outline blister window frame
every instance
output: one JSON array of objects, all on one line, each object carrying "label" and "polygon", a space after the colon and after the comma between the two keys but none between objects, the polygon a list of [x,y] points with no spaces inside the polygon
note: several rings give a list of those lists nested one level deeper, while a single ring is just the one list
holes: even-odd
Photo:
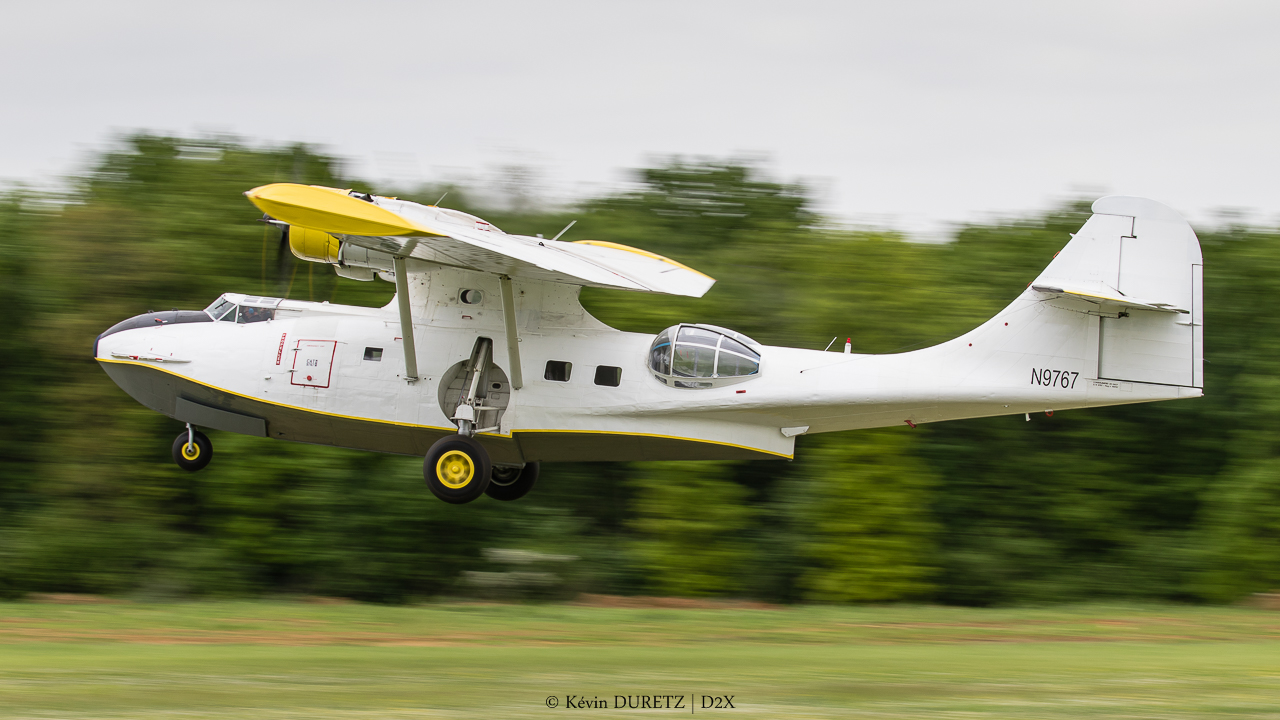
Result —
[{"label": "blister window frame", "polygon": [[[759,343],[740,333],[718,326],[703,324],[683,323],[668,328],[656,335],[646,357],[646,366],[657,380],[668,386],[685,389],[707,389],[736,384],[757,378],[761,375],[763,363],[763,348]],[[699,361],[695,360],[695,375],[677,373],[677,353],[681,345],[702,350],[693,351],[701,355],[707,350],[713,350],[712,366],[709,374],[702,374]],[[752,364],[753,370],[745,374],[721,375],[719,370],[721,354],[728,354]],[[726,347],[726,339],[738,347],[730,348]],[[715,336],[715,346],[709,344],[710,336]]]}]

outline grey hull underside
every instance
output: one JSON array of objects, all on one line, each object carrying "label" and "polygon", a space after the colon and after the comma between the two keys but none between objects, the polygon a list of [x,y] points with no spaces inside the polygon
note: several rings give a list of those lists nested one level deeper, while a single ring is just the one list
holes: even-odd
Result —
[{"label": "grey hull underside", "polygon": [[[112,380],[144,406],[174,419],[202,427],[292,441],[388,453],[424,456],[436,441],[455,431],[344,417],[259,401],[206,386],[150,366],[108,362],[100,363]],[[740,460],[779,459],[777,456],[734,446],[672,438],[612,433],[517,431],[509,438],[481,435],[477,437],[496,463],[673,460]]]}]

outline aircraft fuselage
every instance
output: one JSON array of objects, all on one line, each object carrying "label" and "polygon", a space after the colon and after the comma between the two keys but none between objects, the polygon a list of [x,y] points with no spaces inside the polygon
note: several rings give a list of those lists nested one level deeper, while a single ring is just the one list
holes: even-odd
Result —
[{"label": "aircraft fuselage", "polygon": [[[1030,290],[990,322],[953,341],[919,351],[892,355],[868,355],[763,346],[758,376],[728,386],[699,389],[676,388],[659,381],[646,363],[654,335],[623,332],[605,326],[581,308],[575,288],[543,283],[515,283],[523,387],[513,392],[497,282],[493,276],[456,269],[439,269],[422,275],[412,294],[419,380],[407,382],[398,306],[368,308],[283,300],[268,321],[155,322],[103,335],[97,344],[96,357],[115,381],[144,405],[183,422],[272,438],[421,456],[440,438],[458,432],[452,418],[461,373],[481,337],[490,340],[493,371],[482,379],[483,406],[500,408],[479,423],[477,437],[498,465],[546,461],[791,458],[799,434],[884,426],[904,426],[959,418],[1044,411],[1198,396],[1199,388],[1099,379],[1099,316],[1064,300],[1048,304]],[[463,302],[463,288],[481,291],[471,304]]]}]

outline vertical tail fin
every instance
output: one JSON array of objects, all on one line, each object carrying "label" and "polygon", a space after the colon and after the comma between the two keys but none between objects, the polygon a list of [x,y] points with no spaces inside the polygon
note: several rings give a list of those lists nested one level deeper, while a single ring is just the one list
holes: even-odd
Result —
[{"label": "vertical tail fin", "polygon": [[1203,387],[1203,334],[1202,257],[1199,242],[1189,224],[1173,210],[1155,201],[1137,197],[1109,196],[1095,201],[1091,217],[1028,289],[1040,299],[1060,300],[1070,306],[1089,308],[1100,317],[1096,339],[1096,377],[1101,379],[1197,387]]}]

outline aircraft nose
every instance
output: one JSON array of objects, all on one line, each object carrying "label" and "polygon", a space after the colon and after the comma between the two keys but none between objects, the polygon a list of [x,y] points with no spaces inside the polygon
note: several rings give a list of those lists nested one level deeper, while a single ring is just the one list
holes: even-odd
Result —
[{"label": "aircraft nose", "polygon": [[95,338],[93,349],[94,357],[98,357],[98,346],[102,338],[120,332],[147,327],[156,327],[173,324],[180,324],[198,322],[214,322],[210,315],[203,311],[174,311],[150,312],[138,315],[113,325]]}]

